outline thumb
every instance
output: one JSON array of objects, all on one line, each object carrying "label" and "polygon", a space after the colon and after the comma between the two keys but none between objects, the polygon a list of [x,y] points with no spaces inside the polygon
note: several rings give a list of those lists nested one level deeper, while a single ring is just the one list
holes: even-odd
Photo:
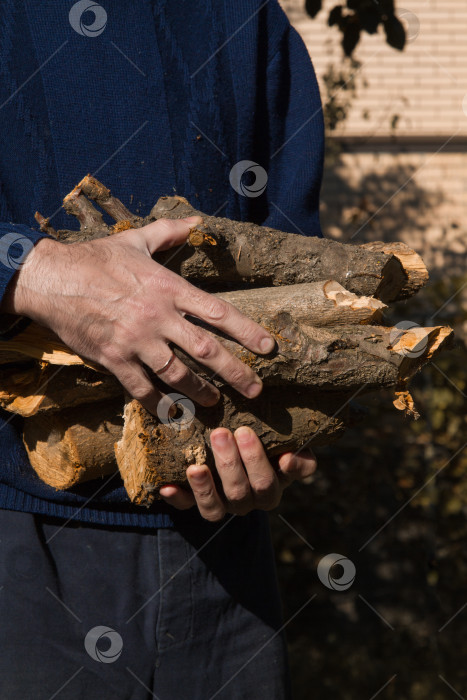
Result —
[{"label": "thumb", "polygon": [[145,226],[137,230],[139,234],[143,237],[145,245],[151,255],[157,251],[162,251],[183,244],[187,239],[191,229],[203,222],[201,216],[192,216],[182,219],[160,219]]}]

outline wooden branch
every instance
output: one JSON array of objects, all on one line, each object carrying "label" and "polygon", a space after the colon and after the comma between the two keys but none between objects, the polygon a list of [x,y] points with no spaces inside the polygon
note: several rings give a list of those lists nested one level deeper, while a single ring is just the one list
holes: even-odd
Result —
[{"label": "wooden branch", "polygon": [[[378,243],[362,246],[339,243],[331,240],[286,233],[258,225],[210,216],[196,210],[182,197],[161,197],[146,218],[136,217],[97,180],[88,176],[64,200],[64,208],[80,220],[82,227],[80,232],[63,230],[59,232],[60,240],[70,243],[101,237],[132,226],[139,227],[161,218],[182,218],[199,214],[204,222],[191,233],[188,246],[182,246],[176,255],[171,251],[157,254],[157,260],[190,281],[211,290],[225,290],[226,286],[237,288],[256,286],[279,286],[333,279],[353,293],[364,296],[373,296],[387,303],[416,293],[425,284],[428,274],[419,256],[403,243],[388,245]],[[100,214],[85,197],[85,193],[115,217],[124,217],[121,228],[110,228],[104,225]]]},{"label": "wooden branch", "polygon": [[[182,197],[164,197],[159,199],[148,218],[181,218],[197,214],[203,217],[203,224],[197,228],[206,234],[207,242],[193,251],[185,246],[180,255],[167,262],[170,256],[166,253],[157,258],[190,281],[202,284],[206,287],[219,289],[229,284],[239,286],[276,286],[333,279],[350,291],[360,295],[376,297],[386,303],[413,294],[426,283],[419,269],[413,270],[410,253],[416,255],[409,247],[400,244],[406,252],[405,257],[371,250],[362,246],[338,243],[332,240],[300,236],[248,223],[232,221],[228,219],[207,216],[191,207]],[[209,240],[214,240],[216,245],[210,245]]]},{"label": "wooden branch", "polygon": [[[259,374],[265,384],[317,387],[329,391],[355,391],[364,385],[367,391],[395,385],[412,376],[432,355],[432,349],[439,350],[448,346],[453,334],[451,329],[440,327],[403,331],[377,326],[349,324],[353,317],[365,322],[382,308],[371,300],[357,299],[339,290],[334,284],[319,283],[314,285],[302,285],[301,296],[294,286],[281,288],[273,293],[268,288],[243,290],[221,296],[235,301],[238,308],[267,328],[276,340],[276,350],[266,357],[256,355],[229,338],[209,329],[229,351]],[[84,364],[85,360],[76,356],[62,344],[56,349],[55,333],[47,336],[47,329],[32,323],[23,332],[7,343],[20,350],[38,355],[56,364]],[[188,365],[197,371],[201,368],[180,349],[175,349],[176,354]],[[339,318],[342,325],[319,327],[328,315],[329,320]],[[420,343],[425,343],[419,352],[411,352],[411,343],[414,348]],[[47,352],[38,350],[37,336]],[[396,337],[399,348],[391,347]],[[398,349],[406,344],[404,352]],[[339,304],[333,297],[341,299]]]},{"label": "wooden branch", "polygon": [[79,184],[78,187],[84,195],[95,202],[107,213],[118,222],[127,220],[135,223],[141,220],[141,217],[135,215],[127,209],[125,205],[118,199],[112,196],[110,190],[91,175],[86,175]]},{"label": "wooden branch", "polygon": [[57,489],[67,489],[79,483],[118,471],[114,451],[114,442],[120,438],[122,432],[121,399],[63,410],[52,416],[48,413],[40,413],[24,420],[23,440],[31,464],[40,478],[49,485]]},{"label": "wooden branch", "polygon": [[[78,185],[63,199],[63,207],[68,214],[72,215],[78,219],[82,232],[92,231],[92,237],[97,238],[108,234],[109,228],[105,223],[101,214],[89,201],[86,197],[82,195],[80,186]],[[59,233],[60,240],[62,238],[61,231]]]},{"label": "wooden branch", "polygon": [[82,366],[66,366],[58,367],[42,362],[0,368],[0,406],[4,409],[26,417],[34,415],[39,412],[48,411],[52,412],[96,401],[100,401],[119,396],[123,399],[123,388],[113,375],[97,374],[95,370]]},{"label": "wooden branch", "polygon": [[208,409],[197,406],[193,419],[182,423],[172,422],[160,423],[135,400],[127,397],[124,412],[124,426],[121,440],[114,445],[119,470],[129,496],[133,503],[149,506],[158,495],[159,488],[167,483],[186,484],[186,468],[191,464],[207,464],[212,467],[213,461],[209,439],[211,430],[222,425],[232,430],[244,425],[251,427],[260,438],[270,458],[288,450],[296,450],[308,443],[312,446],[327,444],[341,437],[350,418],[350,404],[346,396],[332,397],[294,388],[285,390],[268,388],[255,400],[245,399],[229,388],[225,388],[221,400],[217,406]]},{"label": "wooden branch", "polygon": [[49,219],[44,217],[37,211],[34,216],[35,220],[39,223],[40,229],[41,231],[58,238],[58,235],[56,231],[50,224]]},{"label": "wooden branch", "polygon": [[[268,288],[256,290],[242,290],[235,292],[219,293],[218,296],[228,301],[245,313],[261,323],[264,319],[264,314],[271,315],[280,311],[293,313],[293,319],[306,321],[310,325],[320,326],[329,325],[349,325],[353,323],[375,323],[381,320],[382,312],[386,309],[386,305],[376,299],[356,296],[331,280],[321,282],[276,288]],[[85,358],[77,355],[61,341],[57,335],[48,329],[33,322],[22,332],[8,341],[0,342],[0,365],[2,361],[2,348],[8,349],[9,353],[5,354],[5,362],[15,361],[18,357],[15,352],[53,364],[74,365],[85,364],[90,367],[100,370],[100,366]]]},{"label": "wooden branch", "polygon": [[[317,328],[302,322],[295,322],[293,312],[282,312],[274,316],[262,315],[262,323],[276,340],[276,350],[267,356],[256,355],[236,342],[207,329],[226,348],[260,376],[265,385],[272,386],[288,385],[314,388],[330,392],[372,391],[405,383],[436,354],[452,345],[453,331],[448,327],[418,328],[400,332],[396,329],[368,325]],[[209,370],[205,370],[181,349],[175,349],[175,354],[187,365],[195,371],[208,377],[213,373]],[[258,319],[261,312],[257,310],[256,314],[250,313],[250,317]]]},{"label": "wooden branch", "polygon": [[290,313],[294,320],[316,327],[379,323],[387,306],[379,300],[372,297],[359,296],[348,291],[338,283],[332,280],[325,280],[319,282],[291,285],[283,287],[273,287],[217,293],[215,295],[229,302],[246,315],[261,323],[267,317],[272,317],[280,313]]}]

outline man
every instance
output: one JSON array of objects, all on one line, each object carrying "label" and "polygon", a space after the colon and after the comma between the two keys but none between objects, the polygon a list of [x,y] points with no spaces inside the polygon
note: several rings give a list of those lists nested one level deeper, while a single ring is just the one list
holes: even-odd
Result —
[{"label": "man", "polygon": [[[0,127],[3,138],[0,162],[0,284],[4,339],[13,336],[29,318],[53,329],[71,348],[110,369],[129,392],[154,414],[164,385],[208,407],[219,398],[218,390],[174,359],[169,343],[177,344],[248,398],[262,391],[259,378],[183,317],[194,315],[228,333],[257,354],[271,350],[270,334],[235,310],[163,268],[151,257],[158,251],[183,243],[196,220],[161,221],[105,239],[66,246],[34,230],[34,211],[51,214],[56,229],[71,225],[59,208],[60,200],[87,171],[97,175],[126,202],[146,214],[160,195],[180,193],[204,212],[255,222],[298,233],[320,235],[318,200],[322,173],[323,129],[319,91],[306,49],[275,0],[204,1],[119,0],[105,6],[85,0],[67,3],[8,0],[0,5]],[[253,431],[242,428],[233,435],[222,427],[212,432],[212,447],[222,488],[217,490],[207,466],[191,466],[187,471],[191,492],[170,485],[161,490],[163,500],[146,511],[130,504],[118,475],[90,482],[65,492],[46,487],[33,472],[21,441],[21,419],[1,411],[0,527],[2,532],[0,697],[141,699],[288,698],[287,664],[266,510],[276,507],[284,486],[313,472],[317,463],[311,453],[284,454],[273,468]],[[268,180],[260,191],[238,185],[232,175],[247,160]],[[165,382],[156,388],[148,379],[146,364]],[[100,334],[101,320],[112,332]]]}]

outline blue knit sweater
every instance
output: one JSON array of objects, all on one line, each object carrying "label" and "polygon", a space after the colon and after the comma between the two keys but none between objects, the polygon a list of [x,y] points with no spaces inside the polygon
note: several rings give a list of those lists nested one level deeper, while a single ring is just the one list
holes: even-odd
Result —
[{"label": "blue knit sweater", "polygon": [[[55,228],[71,228],[75,225],[60,208],[61,200],[87,172],[94,174],[131,208],[145,216],[160,195],[181,194],[204,212],[257,223],[308,235],[321,235],[318,208],[323,156],[323,128],[321,102],[313,68],[303,42],[275,0],[103,0],[103,7],[97,3],[49,0],[1,0],[0,15],[0,300],[17,268],[14,262],[25,250],[7,234],[17,233],[35,243],[45,235],[38,232],[33,216],[36,210],[51,218]],[[0,507],[110,525],[171,527],[178,514],[165,504],[156,504],[148,510],[131,505],[118,475],[84,484],[67,491],[57,491],[41,482],[30,465],[21,438],[22,419],[0,409]],[[260,196],[250,197],[236,191],[228,181],[232,166],[243,159],[255,162],[268,172],[267,187]]]}]

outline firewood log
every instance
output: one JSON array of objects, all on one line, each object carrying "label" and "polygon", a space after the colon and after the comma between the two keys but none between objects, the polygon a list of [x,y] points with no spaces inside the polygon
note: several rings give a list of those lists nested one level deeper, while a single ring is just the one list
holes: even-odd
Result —
[{"label": "firewood log", "polygon": [[[256,400],[247,400],[217,378],[212,381],[222,390],[220,403],[211,409],[195,407],[189,421],[151,415],[136,401],[126,396],[122,429],[123,389],[106,369],[70,350],[53,331],[33,323],[17,336],[0,344],[0,362],[17,362],[15,379],[0,372],[0,406],[29,417],[25,418],[24,439],[32,464],[42,479],[60,489],[119,468],[132,502],[149,506],[164,483],[184,483],[186,467],[193,463],[213,463],[209,443],[211,429],[222,425],[233,430],[247,424],[260,436],[271,458],[284,451],[328,443],[338,438],[353,419],[352,398],[363,392],[394,386],[396,407],[417,416],[407,385],[412,375],[452,342],[452,329],[439,327],[401,331],[382,325],[386,303],[413,295],[426,283],[428,274],[421,258],[405,244],[375,243],[357,246],[281,232],[251,224],[207,216],[193,209],[183,197],[161,197],[147,218],[135,216],[99,182],[88,175],[64,200],[64,209],[80,221],[80,231],[55,231],[44,216],[35,214],[42,230],[69,244],[103,237],[162,218],[181,218],[199,213],[203,221],[191,230],[186,246],[155,255],[155,259],[199,286],[217,294],[268,329],[276,340],[276,348],[269,356],[258,356],[196,319],[188,319],[204,328],[261,376],[266,388]],[[211,380],[211,371],[198,365],[179,348],[173,351],[193,369]],[[117,222],[109,226],[93,202]],[[164,391],[171,392],[154,374],[150,377]],[[53,378],[54,365],[60,365],[60,381]],[[174,398],[183,415],[187,402]],[[45,391],[39,390],[38,381],[48,377]],[[35,360],[35,371],[25,364]],[[84,385],[76,382],[85,376]]]},{"label": "firewood log", "polygon": [[148,506],[157,498],[160,487],[167,484],[186,484],[186,468],[192,464],[205,464],[214,467],[209,438],[212,429],[221,426],[234,430],[243,425],[251,427],[260,438],[270,458],[289,450],[297,450],[308,444],[312,447],[331,443],[341,437],[352,418],[350,397],[326,395],[299,388],[266,387],[260,396],[253,400],[243,398],[230,388],[224,387],[220,402],[213,408],[196,407],[194,412],[184,399],[178,402],[182,412],[181,421],[167,417],[159,422],[135,400],[128,396],[125,406],[123,435],[115,445],[115,452],[120,473],[131,501],[138,505]]},{"label": "firewood log", "polygon": [[[367,246],[344,244],[331,240],[286,233],[258,225],[210,216],[196,210],[182,197],[161,197],[146,218],[141,218],[134,215],[100,183],[90,176],[86,176],[64,200],[64,208],[81,222],[81,231],[63,230],[56,232],[59,240],[70,243],[104,237],[122,229],[142,226],[161,218],[182,218],[199,214],[204,222],[194,229],[186,246],[181,246],[177,254],[172,251],[157,254],[156,259],[188,280],[212,291],[255,286],[279,286],[333,279],[350,291],[362,296],[373,296],[385,302],[406,298],[416,293],[427,281],[428,273],[419,255],[404,244],[382,244],[374,250]],[[100,213],[88,199],[93,200],[118,221],[114,227],[105,224]],[[38,215],[38,220],[47,221]]]},{"label": "firewood log", "polygon": [[[446,347],[452,335],[452,329],[441,327],[409,329],[401,334],[391,328],[366,324],[382,309],[379,301],[356,297],[350,293],[336,288],[336,283],[316,283],[272,289],[252,289],[220,294],[225,299],[232,299],[238,308],[267,328],[276,341],[276,349],[267,356],[256,355],[223,334],[207,328],[225,347],[259,374],[265,384],[312,387],[333,392],[355,391],[364,385],[368,391],[398,385],[402,379],[408,379],[442,346]],[[23,332],[7,343],[27,353],[34,354],[51,363],[70,364],[84,364],[88,361],[76,355],[51,332],[48,336],[45,329],[32,323]],[[197,372],[201,368],[180,349],[174,348],[175,353]],[[48,349],[42,352],[35,346],[36,332],[40,327],[40,341]],[[400,344],[400,336],[412,352],[400,352],[395,340]],[[359,323],[351,324],[351,318],[359,319]],[[337,325],[323,325],[328,320]],[[421,352],[415,351],[419,343]],[[201,325],[195,318],[193,322]]]},{"label": "firewood log", "polygon": [[26,365],[18,364],[14,366],[0,367],[0,407],[11,412],[27,417],[46,411],[58,411],[83,404],[119,396],[123,397],[123,389],[117,379],[111,375],[102,374],[83,366],[65,366],[57,367],[45,362],[33,363]]},{"label": "firewood log", "polygon": [[[346,347],[341,334],[333,338],[329,329],[303,328],[303,335],[299,336],[285,328],[281,330],[282,338],[277,338],[279,349],[272,359],[252,355],[239,346],[236,354],[244,360],[248,355],[251,365],[267,385],[260,396],[252,401],[239,396],[229,387],[216,382],[222,390],[222,399],[215,407],[207,409],[193,406],[187,420],[170,419],[166,410],[161,424],[135,400],[128,398],[125,406],[123,435],[115,447],[118,466],[131,500],[141,505],[150,505],[162,485],[169,483],[184,483],[186,467],[195,463],[212,465],[209,436],[212,429],[221,426],[234,430],[242,425],[249,425],[261,439],[270,457],[287,450],[298,450],[308,444],[315,446],[330,443],[342,435],[349,421],[349,401],[356,395],[385,386],[395,386],[394,406],[418,418],[412,398],[407,388],[408,379],[425,363],[451,341],[453,333],[443,328],[423,329],[423,333],[407,331],[390,344],[390,330],[379,327],[357,327],[365,336],[357,346],[355,327]],[[302,345],[308,332],[311,345]],[[184,357],[188,364],[196,369],[195,363]],[[327,341],[316,335],[323,331]],[[186,407],[181,399],[182,410]]]},{"label": "firewood log", "polygon": [[40,478],[49,485],[61,490],[70,488],[79,483],[97,478],[117,471],[114,449],[114,444],[122,435],[122,400],[114,400],[90,404],[68,409],[52,414],[45,412],[24,419],[23,440],[31,464]]},{"label": "firewood log", "polygon": [[[292,285],[286,287],[218,293],[215,295],[231,303],[244,313],[262,323],[267,316],[271,317],[281,312],[293,314],[294,319],[315,327],[378,323],[387,307],[379,300],[369,297],[359,297],[332,280],[313,283]],[[64,365],[86,365],[102,372],[102,368],[85,358],[77,355],[61,341],[53,331],[32,321],[26,329],[8,341],[0,341],[0,350],[4,347],[10,351],[4,354],[11,363],[12,357],[18,359],[18,355],[12,355],[13,351],[51,364]]]}]

